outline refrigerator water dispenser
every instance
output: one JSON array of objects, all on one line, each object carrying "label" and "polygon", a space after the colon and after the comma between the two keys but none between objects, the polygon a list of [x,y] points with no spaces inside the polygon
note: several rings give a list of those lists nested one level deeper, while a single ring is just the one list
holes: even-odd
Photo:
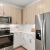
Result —
[{"label": "refrigerator water dispenser", "polygon": [[41,40],[41,30],[36,30],[36,39]]}]

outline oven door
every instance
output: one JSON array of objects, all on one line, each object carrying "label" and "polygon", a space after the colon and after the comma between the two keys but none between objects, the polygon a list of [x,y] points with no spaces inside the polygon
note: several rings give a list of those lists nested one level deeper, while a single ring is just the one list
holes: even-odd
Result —
[{"label": "oven door", "polygon": [[8,47],[9,46],[13,45],[13,35],[9,36],[6,36],[0,37],[0,48]]}]

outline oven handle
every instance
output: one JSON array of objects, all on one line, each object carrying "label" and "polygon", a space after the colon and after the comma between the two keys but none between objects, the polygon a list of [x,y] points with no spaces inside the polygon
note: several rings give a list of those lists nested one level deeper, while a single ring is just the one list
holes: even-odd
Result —
[{"label": "oven handle", "polygon": [[11,35],[1,35],[0,37],[12,36],[14,34],[9,34]]}]

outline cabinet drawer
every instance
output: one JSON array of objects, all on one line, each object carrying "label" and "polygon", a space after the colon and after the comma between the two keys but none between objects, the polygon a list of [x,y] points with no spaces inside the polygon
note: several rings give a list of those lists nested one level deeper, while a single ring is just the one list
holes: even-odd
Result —
[{"label": "cabinet drawer", "polygon": [[35,39],[35,36],[33,35],[29,35],[28,33],[27,37],[28,35],[28,38],[33,39],[31,38]]}]

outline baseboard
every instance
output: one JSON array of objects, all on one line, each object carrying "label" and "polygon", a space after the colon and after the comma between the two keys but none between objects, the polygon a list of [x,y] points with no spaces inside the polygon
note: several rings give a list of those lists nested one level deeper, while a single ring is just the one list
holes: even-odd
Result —
[{"label": "baseboard", "polygon": [[13,49],[17,49],[21,47],[25,49],[26,50],[28,50],[26,48],[21,45]]}]

